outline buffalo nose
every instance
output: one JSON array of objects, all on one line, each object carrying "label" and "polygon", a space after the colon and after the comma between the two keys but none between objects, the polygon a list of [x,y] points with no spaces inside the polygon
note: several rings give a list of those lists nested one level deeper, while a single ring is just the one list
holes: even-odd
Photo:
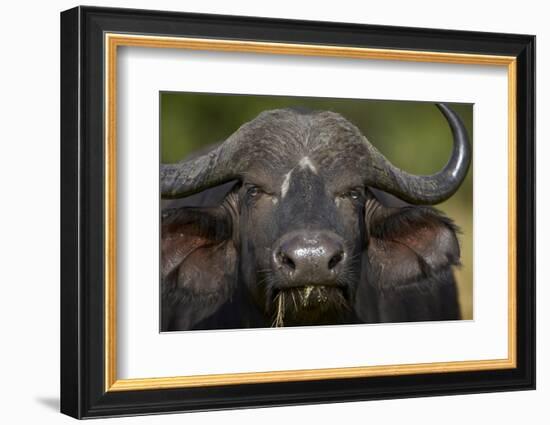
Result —
[{"label": "buffalo nose", "polygon": [[335,283],[340,269],[346,256],[342,240],[335,234],[328,232],[298,232],[283,237],[275,247],[273,261],[279,271],[286,275],[290,283],[296,285],[328,284]]}]

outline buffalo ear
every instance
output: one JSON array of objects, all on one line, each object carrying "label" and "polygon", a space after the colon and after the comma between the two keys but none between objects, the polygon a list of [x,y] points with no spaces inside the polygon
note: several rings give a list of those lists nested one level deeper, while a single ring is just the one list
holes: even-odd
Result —
[{"label": "buffalo ear", "polygon": [[441,280],[434,277],[441,273],[448,273],[451,266],[460,264],[460,248],[456,235],[457,229],[453,222],[433,208],[408,206],[401,208],[387,208],[378,204],[374,214],[367,218],[369,229],[369,244],[368,248],[369,272],[381,291],[392,289],[418,286],[419,283],[427,283]]},{"label": "buffalo ear", "polygon": [[235,276],[237,253],[232,238],[232,218],[226,207],[222,206],[207,208],[178,208],[165,211],[162,217],[161,267],[162,283],[162,330],[187,330],[195,328],[202,321],[212,316],[230,299],[235,287]]}]

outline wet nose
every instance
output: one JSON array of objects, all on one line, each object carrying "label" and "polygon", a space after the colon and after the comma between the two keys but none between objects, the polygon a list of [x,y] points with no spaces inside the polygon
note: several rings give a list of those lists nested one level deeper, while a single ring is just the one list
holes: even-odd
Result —
[{"label": "wet nose", "polygon": [[343,243],[340,237],[330,232],[299,232],[284,236],[274,248],[273,261],[276,268],[285,275],[291,285],[295,286],[320,284],[324,285],[336,283],[337,277],[346,256]]}]

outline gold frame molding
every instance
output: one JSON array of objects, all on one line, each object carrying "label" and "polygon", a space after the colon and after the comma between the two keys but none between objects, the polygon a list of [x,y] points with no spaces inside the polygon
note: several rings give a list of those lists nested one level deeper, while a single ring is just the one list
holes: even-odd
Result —
[{"label": "gold frame molding", "polygon": [[[400,50],[345,47],[322,45],[293,44],[227,40],[169,37],[107,33],[104,38],[105,52],[105,188],[105,330],[105,391],[125,391],[278,382],[379,376],[490,370],[515,368],[517,363],[516,342],[516,253],[516,98],[516,58],[512,56],[503,56]],[[504,359],[353,367],[223,374],[131,379],[118,379],[116,369],[117,356],[116,347],[116,260],[116,146],[117,50],[122,46],[258,53],[367,59],[500,66],[506,67],[508,74],[508,295],[508,357]]]}]

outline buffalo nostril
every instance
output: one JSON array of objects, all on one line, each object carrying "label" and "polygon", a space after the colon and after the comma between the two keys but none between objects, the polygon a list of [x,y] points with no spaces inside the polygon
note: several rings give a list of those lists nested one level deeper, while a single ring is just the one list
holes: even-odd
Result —
[{"label": "buffalo nostril", "polygon": [[296,269],[296,265],[294,261],[286,254],[283,252],[279,252],[278,255],[279,262],[291,270],[295,270]]},{"label": "buffalo nostril", "polygon": [[276,245],[271,258],[272,264],[276,267],[288,284],[295,285],[310,285],[319,284],[324,285],[333,284],[338,275],[342,265],[346,260],[346,254],[343,243],[338,236],[328,232],[304,232],[286,234]]},{"label": "buffalo nostril", "polygon": [[330,271],[331,270],[333,269],[342,261],[343,257],[343,251],[339,251],[331,257],[328,263],[328,267]]}]

